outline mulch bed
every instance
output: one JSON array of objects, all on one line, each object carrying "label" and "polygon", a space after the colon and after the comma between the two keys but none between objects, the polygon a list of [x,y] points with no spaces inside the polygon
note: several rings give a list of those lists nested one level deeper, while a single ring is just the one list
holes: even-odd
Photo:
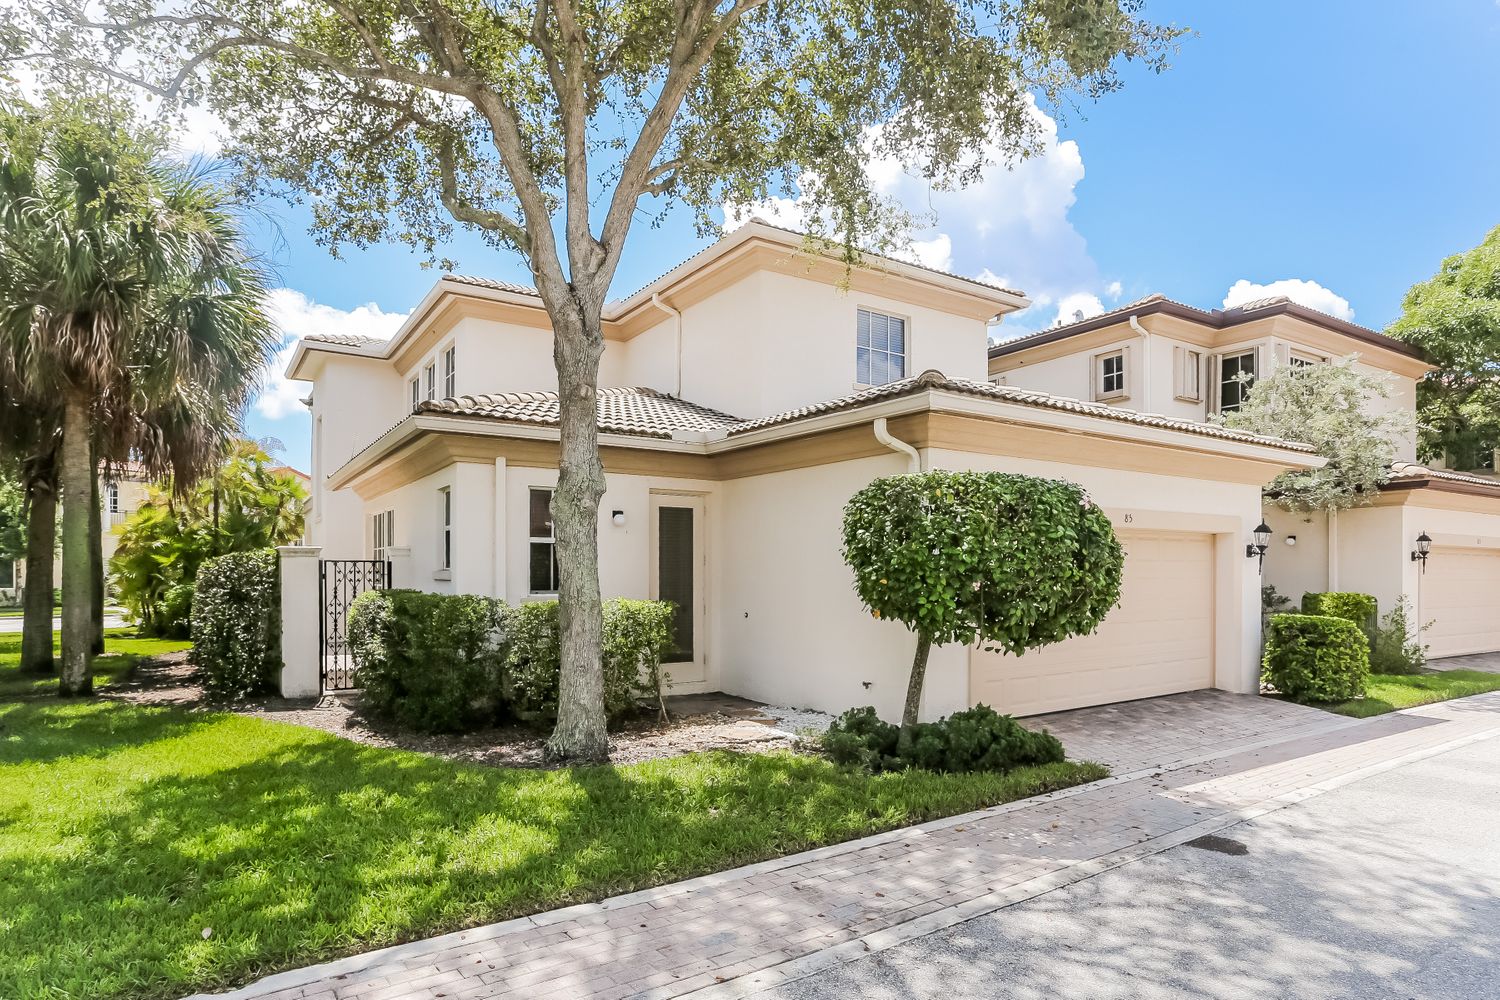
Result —
[{"label": "mulch bed", "polygon": [[[174,706],[193,710],[226,711],[313,728],[366,745],[415,751],[473,764],[503,767],[548,768],[542,754],[547,732],[519,725],[500,725],[461,734],[433,734],[413,732],[362,712],[357,692],[326,696],[316,702],[275,697],[235,702],[214,701],[207,698],[183,652],[140,661],[129,679],[103,689],[99,696],[147,706]],[[663,725],[655,714],[643,713],[611,733],[611,763],[621,764],[673,757],[690,752],[725,749],[754,752],[796,748],[797,741],[773,728],[773,722],[748,703],[735,704],[729,699],[684,698],[681,702],[693,713],[676,715]]]}]

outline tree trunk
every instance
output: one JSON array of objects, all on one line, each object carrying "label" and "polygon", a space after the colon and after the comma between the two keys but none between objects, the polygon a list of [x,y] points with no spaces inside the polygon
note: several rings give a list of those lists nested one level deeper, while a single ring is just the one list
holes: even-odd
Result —
[{"label": "tree trunk", "polygon": [[50,675],[56,671],[53,650],[53,601],[56,530],[56,483],[48,477],[38,477],[27,483],[28,511],[28,527],[21,655],[21,670],[27,674]]},{"label": "tree trunk", "polygon": [[931,647],[931,639],[927,635],[918,633],[917,645],[911,670],[908,688],[898,740],[898,753],[905,753],[911,745],[914,728],[918,721],[921,696]]},{"label": "tree trunk", "polygon": [[[93,655],[103,654],[104,648],[104,600],[105,580],[102,547],[103,513],[102,500],[99,488],[99,477],[96,473],[91,475],[92,491],[89,545],[91,567],[90,598],[91,626],[92,630],[91,651]],[[98,470],[97,456],[91,454],[91,469]]]},{"label": "tree trunk", "polygon": [[59,692],[63,697],[86,695],[93,691],[90,667],[93,637],[91,592],[93,575],[90,563],[89,523],[92,505],[94,471],[92,464],[89,396],[76,389],[68,389],[64,403],[62,457],[60,474],[63,510],[63,555],[62,660]]},{"label": "tree trunk", "polygon": [[554,355],[559,379],[560,413],[560,458],[558,486],[553,498],[552,513],[559,569],[560,681],[557,724],[546,748],[551,759],[591,762],[607,760],[608,752],[601,658],[602,609],[598,570],[598,510],[606,486],[598,450],[596,399],[598,367],[603,350],[601,302],[580,308],[571,315],[555,315]]}]

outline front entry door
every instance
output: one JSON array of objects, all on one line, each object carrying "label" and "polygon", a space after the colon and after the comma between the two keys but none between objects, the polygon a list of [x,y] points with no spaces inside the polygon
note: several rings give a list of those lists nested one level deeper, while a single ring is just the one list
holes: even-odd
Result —
[{"label": "front entry door", "polygon": [[673,649],[664,657],[663,667],[675,683],[701,682],[706,679],[706,644],[704,587],[706,571],[704,547],[704,500],[700,497],[653,495],[651,506],[651,598],[673,602],[676,606]]}]

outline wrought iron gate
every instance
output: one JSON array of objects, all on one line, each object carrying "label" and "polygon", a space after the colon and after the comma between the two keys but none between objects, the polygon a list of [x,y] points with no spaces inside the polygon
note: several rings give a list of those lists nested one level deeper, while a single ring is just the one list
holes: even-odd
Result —
[{"label": "wrought iron gate", "polygon": [[320,619],[321,683],[324,691],[352,689],[357,686],[356,667],[347,642],[348,613],[353,601],[361,594],[371,590],[390,588],[391,563],[383,560],[320,560]]}]

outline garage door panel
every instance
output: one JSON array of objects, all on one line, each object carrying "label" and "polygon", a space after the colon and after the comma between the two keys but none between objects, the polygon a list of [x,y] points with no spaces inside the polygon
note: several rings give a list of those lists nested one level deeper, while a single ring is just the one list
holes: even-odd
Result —
[{"label": "garage door panel", "polygon": [[1436,547],[1431,551],[1426,570],[1420,580],[1419,620],[1433,624],[1423,637],[1431,657],[1462,655],[1500,650],[1500,553],[1494,550]]},{"label": "garage door panel", "polygon": [[1006,713],[1025,715],[1192,690],[1212,685],[1215,605],[1213,537],[1205,534],[1136,532],[1120,536],[1126,551],[1121,602],[1095,633],[1017,656],[975,650],[971,658],[970,703],[984,703]]}]

